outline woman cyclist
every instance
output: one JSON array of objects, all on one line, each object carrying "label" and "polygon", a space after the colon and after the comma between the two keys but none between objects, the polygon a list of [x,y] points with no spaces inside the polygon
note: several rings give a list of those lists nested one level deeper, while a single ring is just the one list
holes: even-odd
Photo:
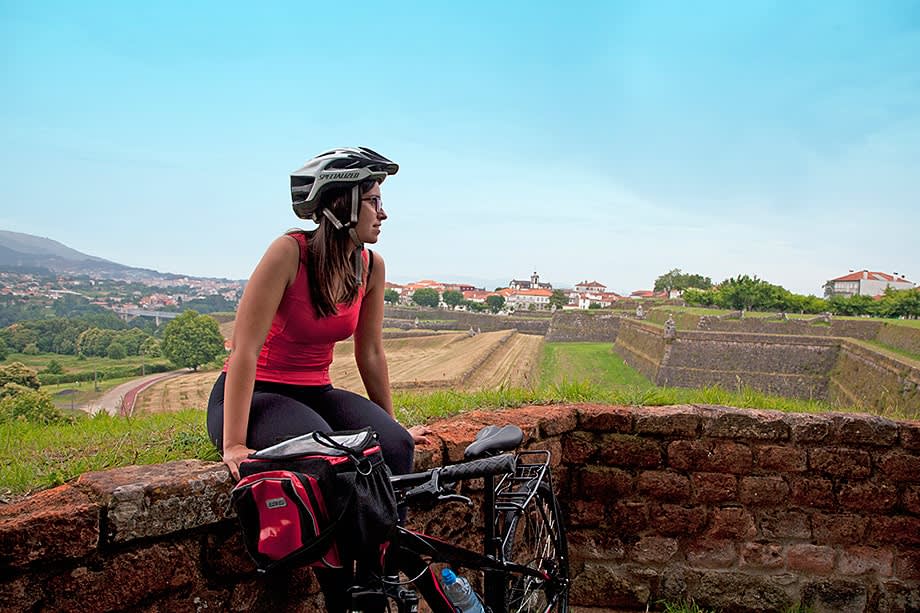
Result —
[{"label": "woman cyclist", "polygon": [[[208,405],[207,424],[209,435],[235,479],[239,477],[239,463],[254,451],[311,431],[350,430],[370,426],[378,433],[384,458],[393,474],[405,474],[412,469],[415,442],[424,441],[425,427],[406,430],[394,419],[387,366],[382,340],[385,269],[383,259],[363,247],[377,242],[382,222],[388,218],[382,206],[380,183],[398,171],[398,165],[368,148],[339,148],[317,156],[291,175],[292,206],[297,216],[317,223],[313,231],[292,231],[276,239],[266,251],[247,284],[236,314],[231,355],[213,388]],[[368,398],[332,386],[328,371],[335,343],[354,335],[355,358]],[[342,577],[322,571],[318,575],[330,610],[339,609],[333,594],[342,592]]]}]

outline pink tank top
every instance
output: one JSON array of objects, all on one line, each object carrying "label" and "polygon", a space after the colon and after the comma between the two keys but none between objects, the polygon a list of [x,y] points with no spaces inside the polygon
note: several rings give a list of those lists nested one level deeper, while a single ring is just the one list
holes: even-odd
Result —
[{"label": "pink tank top", "polygon": [[[299,242],[301,257],[294,282],[286,289],[273,320],[271,327],[257,361],[256,380],[296,385],[314,386],[330,384],[329,367],[332,362],[335,343],[352,336],[356,328],[366,283],[359,287],[357,298],[351,305],[339,304],[335,315],[322,318],[316,318],[308,288],[308,278],[305,265],[307,254],[305,233],[293,233],[293,237]],[[363,252],[365,272],[367,268],[368,254]]]}]

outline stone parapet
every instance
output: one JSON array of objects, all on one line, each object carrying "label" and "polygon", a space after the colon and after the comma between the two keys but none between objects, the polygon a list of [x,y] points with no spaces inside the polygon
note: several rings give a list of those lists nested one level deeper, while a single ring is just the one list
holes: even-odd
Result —
[{"label": "stone parapet", "polygon": [[[840,414],[806,415],[702,405],[631,407],[583,404],[472,411],[434,424],[432,442],[417,449],[418,469],[460,460],[467,445],[483,425],[517,423],[525,432],[525,448],[550,450],[555,482],[568,526],[572,579],[572,606],[585,610],[642,611],[660,601],[692,597],[700,606],[730,611],[784,611],[799,603],[821,611],[914,612],[920,603],[920,422],[901,422],[870,415]],[[258,575],[244,550],[234,518],[224,515],[231,480],[223,465],[191,460],[86,474],[77,481],[0,507],[0,609],[7,611],[179,611],[322,610],[322,595],[309,568]],[[413,526],[472,546],[479,512],[461,504],[448,504],[411,516]],[[474,480],[465,491],[477,501],[480,493]]]}]

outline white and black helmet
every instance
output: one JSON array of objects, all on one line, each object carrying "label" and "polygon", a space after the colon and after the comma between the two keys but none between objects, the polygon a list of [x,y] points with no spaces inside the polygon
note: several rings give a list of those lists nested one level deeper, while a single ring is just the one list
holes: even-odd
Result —
[{"label": "white and black helmet", "polygon": [[[310,160],[301,168],[291,174],[291,190],[293,210],[298,217],[319,223],[321,214],[338,230],[347,232],[357,248],[355,252],[355,273],[358,284],[362,283],[362,253],[364,246],[356,231],[360,207],[362,183],[370,180],[382,182],[387,176],[397,174],[399,165],[366,147],[334,149],[316,156]],[[350,220],[341,220],[327,207],[322,206],[322,195],[330,188],[350,188]]]},{"label": "white and black helmet", "polygon": [[329,188],[357,187],[366,180],[383,181],[387,176],[397,174],[399,165],[364,146],[356,148],[340,148],[328,151],[312,158],[301,168],[291,173],[291,190],[293,210],[298,217],[318,221],[318,217],[321,213],[320,204],[322,194]]}]

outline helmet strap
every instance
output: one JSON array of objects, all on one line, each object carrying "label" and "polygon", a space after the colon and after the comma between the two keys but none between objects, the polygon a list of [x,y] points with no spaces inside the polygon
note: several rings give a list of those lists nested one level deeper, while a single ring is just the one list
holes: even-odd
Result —
[{"label": "helmet strap", "polygon": [[332,223],[336,230],[342,230],[344,227],[340,221],[336,217],[327,207],[322,210],[323,215]]},{"label": "helmet strap", "polygon": [[360,207],[360,185],[356,184],[352,189],[351,198],[351,220],[346,224],[342,224],[340,220],[327,208],[322,209],[322,214],[332,223],[336,230],[347,230],[350,237],[356,248],[354,252],[356,281],[359,286],[363,281],[363,262],[362,253],[364,249],[364,244],[358,236],[356,229]]},{"label": "helmet strap", "polygon": [[361,200],[360,184],[356,183],[352,188],[351,199],[351,218],[349,224],[347,225],[349,234],[356,247],[354,251],[356,283],[360,286],[363,281],[363,262],[362,253],[364,249],[364,244],[358,236],[356,229],[360,210]]}]

